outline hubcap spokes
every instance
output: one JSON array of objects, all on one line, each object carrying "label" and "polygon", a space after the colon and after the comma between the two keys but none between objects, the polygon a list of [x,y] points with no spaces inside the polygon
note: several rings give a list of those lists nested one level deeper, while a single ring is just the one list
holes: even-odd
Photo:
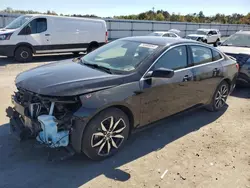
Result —
[{"label": "hubcap spokes", "polygon": [[220,89],[218,91],[215,98],[215,106],[216,108],[220,108],[224,106],[225,105],[228,94],[228,89],[226,85],[222,85]]},{"label": "hubcap spokes", "polygon": [[101,122],[100,129],[97,130],[100,132],[97,132],[92,135],[91,141],[91,145],[93,148],[98,147],[98,155],[103,156],[109,155],[111,150],[119,148],[122,143],[124,139],[124,137],[122,134],[123,131],[126,127],[126,125],[123,119],[121,118],[116,122],[114,122],[114,117],[112,116],[105,119]]}]

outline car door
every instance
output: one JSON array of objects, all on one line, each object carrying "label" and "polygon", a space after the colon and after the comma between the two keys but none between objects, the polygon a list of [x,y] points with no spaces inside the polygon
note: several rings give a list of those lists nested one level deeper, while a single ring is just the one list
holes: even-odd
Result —
[{"label": "car door", "polygon": [[172,48],[168,50],[161,56],[156,61],[148,71],[152,71],[161,68],[166,68],[174,70],[174,76],[171,78],[146,78],[142,77],[140,81],[141,92],[141,125],[144,125],[150,123],[181,111],[194,105],[192,100],[193,96],[189,86],[193,84],[193,74],[190,67],[188,67],[188,62],[187,49],[185,45],[181,45]]},{"label": "car door", "polygon": [[49,28],[48,27],[48,22],[47,18],[35,18],[25,26],[23,30],[22,29],[21,34],[24,34],[26,37],[26,41],[34,47],[37,51],[42,50],[44,50],[50,43],[50,35],[48,32]]},{"label": "car door", "polygon": [[194,85],[195,85],[193,89],[196,94],[196,98],[198,101],[198,103],[207,103],[213,94],[216,88],[220,82],[223,75],[223,69],[222,65],[220,61],[222,60],[222,56],[219,52],[208,47],[203,46],[199,45],[190,45],[189,48],[192,60],[193,67],[192,70],[194,77]]},{"label": "car door", "polygon": [[207,35],[207,43],[213,43],[214,42],[213,39],[213,32],[211,31],[209,31]]}]

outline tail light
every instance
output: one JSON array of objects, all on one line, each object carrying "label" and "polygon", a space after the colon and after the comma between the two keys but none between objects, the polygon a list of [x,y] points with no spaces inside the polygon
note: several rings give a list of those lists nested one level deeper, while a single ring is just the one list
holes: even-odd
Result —
[{"label": "tail light", "polygon": [[236,63],[236,67],[239,72],[239,65],[240,64]]},{"label": "tail light", "polygon": [[108,32],[106,30],[105,37],[105,43],[109,42],[108,41]]}]

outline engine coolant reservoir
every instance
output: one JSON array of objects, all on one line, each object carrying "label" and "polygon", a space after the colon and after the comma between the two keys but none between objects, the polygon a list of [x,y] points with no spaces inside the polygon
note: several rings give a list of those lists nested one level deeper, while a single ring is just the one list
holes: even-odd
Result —
[{"label": "engine coolant reservoir", "polygon": [[38,116],[38,120],[41,124],[42,131],[40,132],[36,138],[40,143],[45,144],[52,148],[59,147],[64,147],[68,145],[69,143],[69,132],[68,130],[64,131],[60,131],[58,132],[57,122],[54,120],[57,119],[53,116],[49,115],[40,115],[42,116]]}]

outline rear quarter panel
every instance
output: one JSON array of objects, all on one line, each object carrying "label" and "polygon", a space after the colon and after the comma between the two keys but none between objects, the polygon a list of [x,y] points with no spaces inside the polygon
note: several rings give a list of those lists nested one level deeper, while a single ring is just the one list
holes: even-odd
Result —
[{"label": "rear quarter panel", "polygon": [[228,80],[233,81],[233,79],[237,76],[238,72],[236,65],[236,61],[233,60],[226,56],[225,55],[225,59],[226,60],[222,61],[221,62],[223,69],[223,79],[230,79]]}]

